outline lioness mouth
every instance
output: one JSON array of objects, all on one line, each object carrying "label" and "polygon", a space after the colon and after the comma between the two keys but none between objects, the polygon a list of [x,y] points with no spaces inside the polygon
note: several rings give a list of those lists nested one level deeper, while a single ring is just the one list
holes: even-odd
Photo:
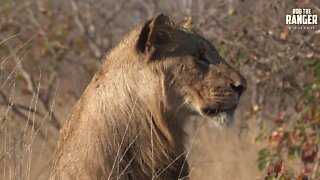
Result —
[{"label": "lioness mouth", "polygon": [[236,108],[236,106],[232,106],[231,108],[219,108],[215,109],[211,108],[205,108],[201,109],[202,114],[206,115],[207,116],[213,117],[216,116],[221,113],[225,112],[229,113],[233,112]]},{"label": "lioness mouth", "polygon": [[202,108],[200,114],[204,117],[208,119],[219,127],[228,127],[233,121],[233,116],[237,105],[235,105],[229,108],[215,108],[217,109],[211,108]]}]

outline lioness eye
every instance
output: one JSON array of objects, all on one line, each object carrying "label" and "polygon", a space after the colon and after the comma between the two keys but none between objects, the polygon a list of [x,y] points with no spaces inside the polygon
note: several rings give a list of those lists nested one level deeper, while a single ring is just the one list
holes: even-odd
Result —
[{"label": "lioness eye", "polygon": [[196,59],[197,62],[204,65],[209,65],[210,63],[210,61],[203,55],[205,54],[199,54],[201,55],[197,58]]}]

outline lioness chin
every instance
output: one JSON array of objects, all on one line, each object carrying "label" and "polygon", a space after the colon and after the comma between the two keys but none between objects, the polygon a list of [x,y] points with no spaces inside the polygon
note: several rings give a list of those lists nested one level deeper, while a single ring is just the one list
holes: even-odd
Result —
[{"label": "lioness chin", "polygon": [[185,135],[181,126],[187,118],[192,115],[202,116],[219,125],[227,125],[231,123],[233,114],[237,106],[240,96],[246,90],[246,81],[236,70],[229,66],[210,43],[198,34],[192,31],[190,21],[186,21],[179,25],[175,25],[166,15],[160,14],[132,31],[108,54],[103,65],[95,75],[78,102],[74,106],[60,133],[60,138],[55,156],[52,179],[130,179],[134,180],[165,179],[188,179],[189,173],[188,165],[185,159],[185,149],[183,145],[183,139]]}]

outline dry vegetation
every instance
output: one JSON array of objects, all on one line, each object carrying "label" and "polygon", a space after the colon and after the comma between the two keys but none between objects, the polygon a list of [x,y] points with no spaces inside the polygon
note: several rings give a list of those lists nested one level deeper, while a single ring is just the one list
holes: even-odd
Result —
[{"label": "dry vegetation", "polygon": [[[0,154],[0,179],[46,179],[50,173],[51,157],[55,147],[59,130],[72,104],[77,100],[99,66],[105,53],[119,41],[123,35],[136,25],[158,13],[163,12],[173,17],[177,22],[185,16],[192,16],[196,28],[200,29],[202,34],[213,43],[224,58],[241,72],[248,79],[248,90],[242,99],[235,126],[223,132],[208,127],[205,122],[192,121],[187,128],[191,135],[189,157],[193,165],[191,171],[193,179],[262,179],[267,175],[266,171],[259,172],[255,163],[259,156],[258,166],[262,169],[269,167],[269,174],[290,174],[286,176],[297,177],[301,172],[314,179],[319,178],[319,159],[317,155],[319,143],[318,124],[320,120],[319,100],[320,74],[320,29],[318,24],[313,30],[289,30],[284,21],[285,14],[290,12],[293,7],[305,7],[312,8],[313,12],[320,15],[320,3],[316,0],[280,0],[270,1],[236,0],[221,1],[199,0],[158,1],[154,0],[121,0],[117,1],[79,0],[0,0]],[[293,152],[289,143],[295,137],[298,142]],[[290,158],[299,157],[294,160],[287,160],[287,154],[291,155]],[[299,130],[303,136],[296,135],[297,130],[297,126]],[[310,156],[303,157],[305,152]],[[286,169],[291,169],[289,173]]]}]

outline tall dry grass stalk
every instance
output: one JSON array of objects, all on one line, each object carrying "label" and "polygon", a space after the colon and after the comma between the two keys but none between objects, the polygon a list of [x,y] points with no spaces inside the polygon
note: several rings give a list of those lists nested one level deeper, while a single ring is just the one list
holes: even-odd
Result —
[{"label": "tall dry grass stalk", "polygon": [[[53,150],[52,145],[48,144],[48,131],[52,123],[52,114],[54,110],[54,101],[57,90],[57,85],[53,91],[52,100],[44,102],[44,98],[40,97],[40,93],[42,85],[42,75],[40,69],[37,79],[39,79],[37,83],[33,82],[33,78],[23,67],[24,58],[29,51],[21,53],[21,51],[32,39],[36,38],[37,34],[34,35],[23,44],[19,46],[12,47],[10,41],[19,36],[19,34],[0,40],[0,45],[8,49],[8,56],[0,56],[0,138],[0,161],[1,179],[34,179],[42,176],[43,170],[49,167],[50,157],[47,158],[47,163],[41,162],[44,150],[46,146]],[[22,87],[21,78],[27,86],[27,92],[21,92]]]}]

